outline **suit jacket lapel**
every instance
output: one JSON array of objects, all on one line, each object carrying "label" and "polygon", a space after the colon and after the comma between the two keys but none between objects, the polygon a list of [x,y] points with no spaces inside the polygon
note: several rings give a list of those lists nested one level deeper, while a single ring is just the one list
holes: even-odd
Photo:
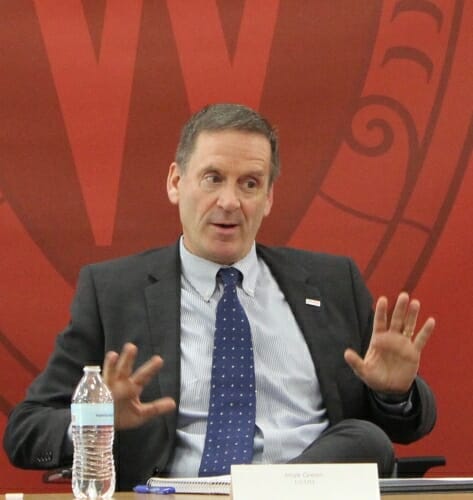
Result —
[{"label": "suit jacket lapel", "polygon": [[[154,354],[158,354],[164,359],[164,364],[159,374],[159,384],[161,396],[171,396],[179,405],[180,381],[180,265],[178,245],[161,249],[158,253],[149,254],[148,268],[151,283],[145,290],[145,294],[150,327],[152,349]],[[175,415],[165,416],[171,435],[174,435],[177,420]]]},{"label": "suit jacket lapel", "polygon": [[[327,319],[324,301],[326,298],[321,296],[317,280],[313,270],[309,271],[293,259],[289,260],[286,255],[278,254],[276,255],[272,249],[258,245],[258,252],[268,265],[286,298],[306,341],[313,360],[318,378],[323,399],[331,422],[338,422],[342,417],[342,405],[336,381],[336,368],[337,364],[334,359],[333,339],[330,338],[330,331]],[[320,301],[320,306],[313,303],[307,304],[305,299]]]}]

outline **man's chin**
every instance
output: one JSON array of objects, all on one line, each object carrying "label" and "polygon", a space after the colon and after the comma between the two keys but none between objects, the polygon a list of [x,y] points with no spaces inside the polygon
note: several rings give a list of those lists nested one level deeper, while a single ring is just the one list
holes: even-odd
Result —
[{"label": "man's chin", "polygon": [[219,244],[214,247],[210,253],[210,260],[222,265],[231,265],[239,260],[245,256],[246,254],[243,252],[241,247],[237,247],[233,244],[224,242],[220,242]]}]

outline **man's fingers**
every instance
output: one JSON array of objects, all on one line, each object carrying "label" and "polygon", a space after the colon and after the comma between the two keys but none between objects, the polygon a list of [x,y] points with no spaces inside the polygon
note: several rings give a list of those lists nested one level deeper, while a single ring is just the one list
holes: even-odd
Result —
[{"label": "man's fingers", "polygon": [[176,404],[173,398],[168,397],[164,397],[153,401],[140,404],[140,417],[146,420],[153,417],[170,413],[176,409]]},{"label": "man's fingers", "polygon": [[410,339],[414,334],[418,315],[420,308],[420,304],[418,300],[412,300],[409,304],[402,331],[402,334]]},{"label": "man's fingers", "polygon": [[363,371],[363,359],[352,349],[346,349],[344,353],[344,358],[345,360],[355,373],[356,374],[360,377]]},{"label": "man's fingers", "polygon": [[110,351],[106,353],[103,366],[102,375],[105,383],[108,385],[113,381],[115,368],[119,357],[118,352]]},{"label": "man's fingers", "polygon": [[396,332],[403,332],[406,316],[408,310],[409,300],[409,295],[405,292],[401,292],[398,297],[392,314],[390,326],[389,330]]},{"label": "man's fingers", "polygon": [[167,414],[176,410],[176,404],[173,398],[168,397],[164,397],[147,403],[143,403],[139,402],[131,406],[125,411],[115,411],[115,427],[117,430],[134,428],[144,424],[147,421],[154,417]]},{"label": "man's fingers", "polygon": [[385,331],[387,328],[387,297],[380,297],[377,302],[374,315],[373,329],[375,333],[378,332]]},{"label": "man's fingers", "polygon": [[105,357],[103,371],[103,377],[106,384],[111,389],[114,396],[117,400],[131,399],[140,395],[144,387],[161,368],[163,364],[162,358],[158,356],[154,356],[144,363],[133,372],[133,365],[136,359],[137,353],[137,348],[134,344],[128,343],[124,345],[120,355],[113,351],[109,351]]},{"label": "man's fingers", "polygon": [[160,369],[163,365],[163,359],[158,355],[153,356],[135,371],[130,378],[134,383],[144,387]]},{"label": "man's fingers", "polygon": [[170,397],[164,397],[149,403],[153,408],[153,415],[160,415],[170,413],[176,409],[176,404],[174,400]]},{"label": "man's fingers", "polygon": [[435,327],[435,321],[433,317],[429,317],[424,324],[418,333],[415,337],[413,342],[419,352],[423,349],[432,334]]},{"label": "man's fingers", "polygon": [[137,355],[137,348],[133,343],[127,342],[123,347],[117,362],[116,367],[116,371],[118,376],[124,377],[128,377],[132,374],[133,368],[134,363]]}]

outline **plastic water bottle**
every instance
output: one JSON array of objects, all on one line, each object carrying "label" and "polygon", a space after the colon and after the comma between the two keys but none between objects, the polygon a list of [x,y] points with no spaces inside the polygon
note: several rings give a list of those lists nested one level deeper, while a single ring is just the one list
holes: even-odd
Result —
[{"label": "plastic water bottle", "polygon": [[71,407],[72,429],[72,434],[74,449],[72,475],[72,490],[76,499],[109,499],[115,492],[115,470],[113,454],[114,424],[114,414],[113,399],[110,391],[102,379],[99,366],[85,366],[83,375],[73,395]]}]

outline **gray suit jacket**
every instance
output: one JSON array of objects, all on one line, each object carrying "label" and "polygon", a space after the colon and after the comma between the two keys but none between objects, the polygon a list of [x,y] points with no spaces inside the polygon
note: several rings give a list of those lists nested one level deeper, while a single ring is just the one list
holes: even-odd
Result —
[{"label": "gray suit jacket", "polygon": [[[150,400],[164,396],[173,397],[179,405],[180,379],[180,262],[178,244],[102,263],[86,266],[81,270],[72,307],[70,324],[57,338],[55,349],[45,370],[37,377],[28,390],[26,398],[11,413],[4,437],[4,446],[12,462],[21,468],[52,468],[72,463],[72,447],[67,435],[70,416],[71,395],[82,374],[83,365],[103,364],[104,354],[109,350],[120,351],[125,342],[134,342],[138,347],[137,366],[154,354],[160,354],[165,361],[163,369],[145,388],[141,399]],[[380,425],[394,442],[408,443],[428,433],[435,423],[436,413],[434,398],[426,383],[417,377],[414,393],[414,411],[407,416],[393,416],[382,411],[367,388],[353,373],[342,357],[344,350],[349,346],[362,354],[366,351],[372,330],[372,300],[354,263],[348,258],[285,248],[271,248],[258,245],[257,252],[265,260],[286,297],[307,342],[317,373],[323,398],[331,425],[347,418],[366,419]],[[129,490],[136,484],[145,480],[156,471],[165,471],[174,448],[177,417],[173,414],[153,419],[141,428],[116,432],[115,445],[118,490]],[[320,299],[321,307],[306,305],[305,298]]]}]

